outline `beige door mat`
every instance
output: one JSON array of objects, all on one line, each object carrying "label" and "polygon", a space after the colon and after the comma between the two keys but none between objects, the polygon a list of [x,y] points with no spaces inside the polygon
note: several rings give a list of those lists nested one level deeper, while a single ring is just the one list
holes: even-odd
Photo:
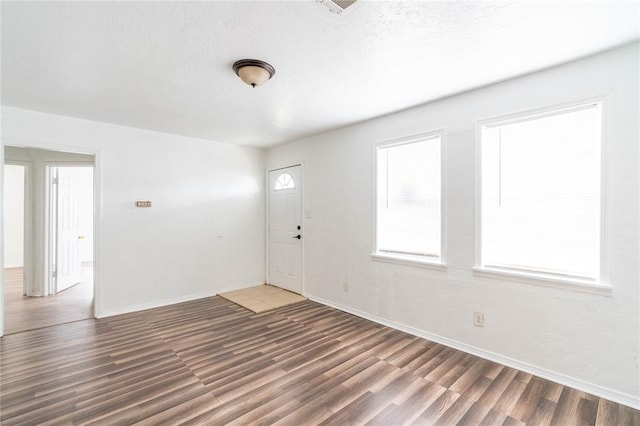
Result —
[{"label": "beige door mat", "polygon": [[262,285],[244,289],[222,293],[218,295],[224,298],[256,313],[260,313],[296,303],[307,300],[306,298],[298,294],[270,285]]}]

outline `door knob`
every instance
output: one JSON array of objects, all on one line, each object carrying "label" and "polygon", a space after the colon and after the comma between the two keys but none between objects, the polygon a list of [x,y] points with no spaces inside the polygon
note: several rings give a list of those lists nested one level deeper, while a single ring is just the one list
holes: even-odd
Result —
[{"label": "door knob", "polygon": [[297,235],[290,238],[298,239],[301,239],[301,235],[299,234]]}]

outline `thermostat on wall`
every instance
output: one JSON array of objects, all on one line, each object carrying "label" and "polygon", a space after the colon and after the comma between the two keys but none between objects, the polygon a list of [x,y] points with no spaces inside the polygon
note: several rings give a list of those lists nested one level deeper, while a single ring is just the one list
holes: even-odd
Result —
[{"label": "thermostat on wall", "polygon": [[136,207],[151,207],[151,201],[136,201]]}]

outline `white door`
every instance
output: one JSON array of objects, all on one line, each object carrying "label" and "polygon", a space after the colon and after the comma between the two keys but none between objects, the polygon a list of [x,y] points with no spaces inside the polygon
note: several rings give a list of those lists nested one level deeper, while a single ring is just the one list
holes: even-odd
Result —
[{"label": "white door", "polygon": [[80,242],[81,237],[80,231],[79,204],[80,196],[80,176],[77,172],[78,168],[70,167],[54,167],[53,171],[54,179],[53,192],[56,204],[56,224],[57,234],[55,270],[56,284],[55,293],[60,292],[80,282],[81,278]]},{"label": "white door", "polygon": [[269,206],[269,283],[297,293],[302,293],[302,241],[303,237],[301,203],[301,165],[270,171],[268,180]]}]

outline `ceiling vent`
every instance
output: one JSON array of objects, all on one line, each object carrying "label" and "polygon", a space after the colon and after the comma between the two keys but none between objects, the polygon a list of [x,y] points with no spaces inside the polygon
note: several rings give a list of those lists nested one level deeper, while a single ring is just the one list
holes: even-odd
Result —
[{"label": "ceiling vent", "polygon": [[352,9],[357,0],[315,0],[324,5],[333,13],[338,14],[342,14],[350,8]]}]

